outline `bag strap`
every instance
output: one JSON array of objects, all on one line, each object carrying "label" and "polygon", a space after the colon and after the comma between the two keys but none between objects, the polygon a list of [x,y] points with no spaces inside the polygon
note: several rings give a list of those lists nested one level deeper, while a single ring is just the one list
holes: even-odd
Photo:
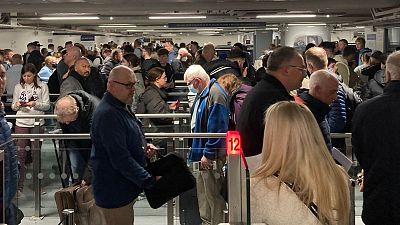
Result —
[{"label": "bag strap", "polygon": [[[314,202],[310,202],[309,206],[304,203],[309,209],[314,216],[318,218],[318,208],[317,206]],[[281,180],[282,184],[283,183],[287,186],[288,186],[291,191],[297,195],[295,191],[292,189],[294,189],[294,185],[291,183],[285,182]],[[278,175],[276,174],[273,175],[279,179]]]}]

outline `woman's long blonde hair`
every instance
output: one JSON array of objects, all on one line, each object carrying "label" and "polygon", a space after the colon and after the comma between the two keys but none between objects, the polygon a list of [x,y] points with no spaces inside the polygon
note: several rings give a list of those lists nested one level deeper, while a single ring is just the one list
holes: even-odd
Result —
[{"label": "woman's long blonde hair", "polygon": [[304,203],[308,205],[313,202],[318,206],[318,218],[324,225],[331,221],[338,220],[338,224],[348,225],[349,221],[350,202],[349,198],[348,177],[347,173],[342,169],[336,165],[326,146],[320,129],[313,115],[307,107],[296,103],[287,101],[285,102],[279,102],[269,107],[265,116],[265,130],[264,134],[261,165],[254,173],[253,177],[268,177],[278,173],[278,178],[285,182],[292,183],[296,194]]}]

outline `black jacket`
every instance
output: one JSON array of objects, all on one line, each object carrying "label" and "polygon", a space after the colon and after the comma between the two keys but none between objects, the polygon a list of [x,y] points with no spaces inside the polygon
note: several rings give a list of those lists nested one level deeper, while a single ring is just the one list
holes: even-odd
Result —
[{"label": "black jacket", "polygon": [[38,72],[42,67],[42,65],[44,61],[44,58],[40,52],[41,51],[35,50],[33,50],[29,55],[28,59],[23,61],[27,63],[31,63],[34,64]]},{"label": "black jacket", "polygon": [[270,105],[280,101],[294,100],[294,98],[290,95],[281,82],[271,75],[267,74],[261,81],[257,83],[251,91],[247,95],[241,108],[239,119],[237,123],[237,127],[242,139],[242,146],[245,156],[253,156],[261,153],[263,144],[264,124],[264,113]]},{"label": "black jacket", "polygon": [[383,224],[388,225],[399,224],[400,218],[400,128],[399,130],[400,122],[400,81],[390,81],[384,89],[384,93],[361,104],[357,107],[353,118],[352,131],[352,145],[360,165],[364,170],[364,183],[362,219],[366,225],[373,224]]},{"label": "black jacket", "polygon": [[[79,107],[79,112],[77,120],[80,124],[80,131],[79,133],[90,133],[90,129],[91,127],[93,114],[100,100],[96,97],[87,93],[87,92],[80,90],[78,91],[74,91],[67,93],[69,95],[75,99],[77,103],[78,109]],[[60,124],[63,133],[77,133],[71,130],[69,125],[65,124]],[[90,139],[86,139],[81,142],[86,148],[87,147],[91,147],[91,143]]]},{"label": "black jacket", "polygon": [[221,59],[217,59],[210,62],[206,63],[203,67],[205,71],[209,74],[211,79],[213,78],[217,79],[223,75],[228,74],[226,73],[231,73],[235,75],[240,78],[242,75],[239,67],[237,63],[229,61],[230,60]]}]

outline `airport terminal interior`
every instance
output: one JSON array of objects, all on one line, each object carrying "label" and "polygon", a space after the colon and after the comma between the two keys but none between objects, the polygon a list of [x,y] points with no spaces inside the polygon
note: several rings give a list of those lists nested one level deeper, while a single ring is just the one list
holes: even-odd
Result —
[{"label": "airport terminal interior", "polygon": [[[42,60],[37,72],[42,71],[42,65],[50,70],[47,76],[39,74],[40,83],[47,83],[60,62],[70,54],[68,44],[79,48],[81,54],[87,58],[91,68],[95,68],[101,76],[115,56],[121,53],[120,60],[111,67],[105,76],[107,78],[112,68],[131,60],[121,55],[134,54],[139,61],[135,67],[128,63],[134,72],[142,77],[143,88],[153,82],[147,76],[148,69],[154,67],[142,63],[147,61],[162,66],[161,56],[171,64],[172,76],[166,75],[165,80],[170,86],[165,85],[165,103],[170,111],[169,115],[136,113],[140,121],[169,118],[169,122],[161,125],[145,125],[144,131],[148,140],[157,145],[160,158],[172,152],[182,157],[195,178],[201,173],[198,165],[189,160],[191,139],[198,137],[193,131],[191,108],[195,95],[191,95],[188,86],[194,88],[192,81],[184,80],[184,74],[191,64],[195,64],[209,46],[214,48],[213,60],[230,60],[235,49],[244,54],[243,62],[237,60],[238,70],[243,74],[251,74],[250,67],[254,71],[253,75],[243,76],[250,86],[256,85],[258,69],[266,68],[267,56],[280,46],[294,47],[301,55],[312,46],[321,46],[336,65],[332,69],[341,77],[340,63],[344,64],[349,78],[354,73],[358,80],[353,83],[351,78],[344,82],[357,93],[362,92],[362,75],[355,70],[364,63],[359,57],[378,58],[383,63],[389,53],[400,50],[400,2],[391,0],[339,0],[333,1],[317,0],[115,0],[0,0],[0,61],[6,70],[12,68],[10,52],[26,60],[33,55],[31,48],[38,53]],[[90,139],[89,132],[75,132],[76,136],[64,134],[53,110],[61,91],[46,93],[50,99],[50,108],[32,117],[35,122],[34,128],[16,132],[16,121],[28,115],[15,115],[19,109],[15,106],[14,88],[7,87],[1,99],[4,104],[7,120],[12,126],[12,135],[15,143],[24,138],[32,143],[25,150],[25,180],[12,201],[16,207],[15,212],[22,225],[73,225],[74,215],[76,225],[97,224],[80,222],[76,218],[77,207],[73,207],[74,212],[60,212],[56,203],[55,194],[80,179],[80,175],[73,173],[70,164],[68,140],[82,141]],[[170,200],[157,209],[151,208],[144,193],[139,194],[134,204],[134,225],[201,225],[196,189],[191,189]],[[227,181],[228,197],[221,224],[250,224],[248,219],[251,213],[247,204],[250,192],[246,182],[246,169],[240,156],[223,146],[224,152],[228,151],[227,161],[229,170],[224,167],[225,176],[239,178]],[[332,143],[339,143],[336,162],[346,161],[345,166],[351,179],[350,192],[351,211],[349,217],[349,225],[364,225],[361,217],[363,205],[363,195],[357,182],[361,168],[351,147],[351,130],[331,132]],[[230,140],[226,132],[204,133],[202,138]],[[93,88],[101,97],[106,89],[106,82],[103,86]],[[379,78],[372,78],[380,85],[385,85],[381,74]],[[305,64],[295,68],[307,71],[309,64]],[[14,84],[25,80],[18,74]],[[374,97],[374,93],[360,96],[368,99]],[[1,143],[1,159],[4,160],[4,147]],[[349,51],[352,55],[349,60],[344,58]],[[66,73],[74,64],[66,65]],[[363,46],[359,48],[359,42],[364,42]],[[86,74],[92,76],[93,69]],[[119,83],[127,88],[129,84]],[[346,48],[340,46],[345,42]],[[178,59],[179,65],[173,63]],[[6,223],[3,218],[0,224]]]}]

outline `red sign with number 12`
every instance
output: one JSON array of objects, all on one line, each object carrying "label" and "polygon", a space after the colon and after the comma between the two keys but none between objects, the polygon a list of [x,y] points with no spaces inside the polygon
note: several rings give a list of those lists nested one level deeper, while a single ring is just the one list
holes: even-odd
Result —
[{"label": "red sign with number 12", "polygon": [[238,131],[228,131],[226,135],[226,143],[227,155],[230,155],[241,154],[242,149],[241,144],[241,140],[240,135]]}]

